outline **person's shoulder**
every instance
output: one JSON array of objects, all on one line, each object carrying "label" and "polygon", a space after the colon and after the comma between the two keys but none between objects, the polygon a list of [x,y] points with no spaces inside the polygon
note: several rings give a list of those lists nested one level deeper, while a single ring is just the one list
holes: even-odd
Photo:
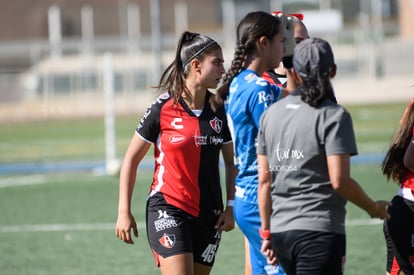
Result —
[{"label": "person's shoulder", "polygon": [[321,111],[327,119],[334,120],[340,120],[345,117],[351,117],[351,115],[347,109],[343,106],[330,100],[326,100],[323,104],[323,108],[321,108]]},{"label": "person's shoulder", "polygon": [[167,92],[160,94],[151,104],[148,108],[148,109],[155,110],[161,110],[164,105],[169,101],[172,100],[172,99],[168,92]]},{"label": "person's shoulder", "polygon": [[266,79],[260,76],[255,72],[251,70],[247,69],[241,71],[237,76],[238,79],[241,80],[241,84],[248,85],[253,88],[257,89],[261,89],[262,87],[266,87],[271,85]]},{"label": "person's shoulder", "polygon": [[341,113],[349,113],[347,109],[342,105],[338,103],[335,103],[329,100],[329,105],[328,105],[330,110],[335,111]]},{"label": "person's shoulder", "polygon": [[172,99],[169,93],[167,92],[160,94],[156,99],[153,104],[163,104],[171,99]]}]

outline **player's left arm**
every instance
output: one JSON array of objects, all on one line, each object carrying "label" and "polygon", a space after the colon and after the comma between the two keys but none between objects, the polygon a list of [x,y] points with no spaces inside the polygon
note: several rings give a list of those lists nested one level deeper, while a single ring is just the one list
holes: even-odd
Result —
[{"label": "player's left arm", "polygon": [[[271,201],[271,177],[270,175],[268,157],[265,155],[257,154],[258,164],[258,199],[260,218],[261,222],[261,226],[260,230],[263,231],[270,232]],[[276,264],[277,260],[269,237],[264,239],[262,235],[262,243],[261,252],[266,256],[268,264]]]},{"label": "player's left arm", "polygon": [[227,204],[224,212],[220,215],[215,228],[225,231],[229,231],[233,229],[235,225],[233,214],[233,208],[235,189],[235,178],[238,172],[234,165],[234,159],[233,144],[231,141],[230,143],[226,143],[222,145],[222,154],[224,162],[225,170],[226,193],[227,199]]}]

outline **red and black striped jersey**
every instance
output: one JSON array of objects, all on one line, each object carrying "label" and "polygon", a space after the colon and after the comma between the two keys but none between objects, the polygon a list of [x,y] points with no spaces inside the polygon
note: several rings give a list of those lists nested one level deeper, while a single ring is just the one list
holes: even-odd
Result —
[{"label": "red and black striped jersey", "polygon": [[173,99],[166,93],[159,96],[156,100],[147,110],[136,129],[136,133],[144,140],[154,145],[155,166],[153,179],[150,190],[150,196],[160,191],[164,196],[167,202],[198,218],[200,211],[222,211],[223,207],[219,167],[219,155],[222,144],[231,142],[231,137],[228,127],[224,108],[219,108],[216,113],[210,108],[209,100],[211,93],[207,92],[204,108],[199,116],[196,116],[183,100],[179,100],[178,104],[174,104]]}]

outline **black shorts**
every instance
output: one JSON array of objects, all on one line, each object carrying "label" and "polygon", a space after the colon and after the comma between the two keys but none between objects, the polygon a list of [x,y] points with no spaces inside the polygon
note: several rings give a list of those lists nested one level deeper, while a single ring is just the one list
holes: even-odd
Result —
[{"label": "black shorts", "polygon": [[[392,201],[392,205],[388,209],[391,218],[386,221],[385,229],[392,241],[392,245],[393,253],[400,268],[406,274],[414,274],[414,270],[413,266],[414,262],[414,202],[405,199],[399,196],[395,196]],[[387,256],[387,269],[389,264],[391,256]],[[385,235],[386,239],[387,235]]]},{"label": "black shorts", "polygon": [[326,232],[322,232],[301,230],[292,230],[284,232],[271,234],[272,246],[281,265],[287,274],[304,275],[342,275],[344,271],[346,243],[345,235]]},{"label": "black shorts", "polygon": [[167,204],[162,194],[158,193],[148,199],[147,204],[147,215],[146,219],[148,240],[158,266],[159,265],[158,256],[166,257],[186,253],[192,253],[194,258],[194,262],[209,266],[213,266],[215,260],[215,256],[219,246],[221,238],[221,231],[214,229],[218,216],[214,214],[202,214],[198,217],[191,216],[177,207]]}]

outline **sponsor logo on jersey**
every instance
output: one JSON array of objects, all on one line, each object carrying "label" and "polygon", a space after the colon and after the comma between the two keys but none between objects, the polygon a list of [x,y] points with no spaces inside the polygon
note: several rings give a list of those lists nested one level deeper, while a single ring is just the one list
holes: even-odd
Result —
[{"label": "sponsor logo on jersey", "polygon": [[182,125],[183,119],[181,118],[174,118],[172,122],[171,123],[172,126],[176,129],[183,129],[184,127],[183,123]]},{"label": "sponsor logo on jersey", "polygon": [[245,78],[244,78],[247,83],[249,83],[257,79],[257,75],[253,73],[250,73],[246,75]]},{"label": "sponsor logo on jersey", "polygon": [[223,138],[214,136],[210,136],[204,135],[206,136],[201,136],[195,135],[194,137],[195,143],[197,147],[201,145],[207,145],[209,144],[218,145],[223,143]]},{"label": "sponsor logo on jersey", "polygon": [[265,79],[261,77],[257,77],[256,85],[264,87],[264,86],[268,86],[269,84],[269,82],[265,80]]},{"label": "sponsor logo on jersey", "polygon": [[223,138],[218,137],[214,136],[210,136],[210,144],[217,145],[222,144],[223,142]]},{"label": "sponsor logo on jersey", "polygon": [[169,142],[172,144],[178,144],[183,143],[186,139],[186,137],[182,135],[173,135],[169,137]]},{"label": "sponsor logo on jersey", "polygon": [[162,237],[159,240],[160,244],[166,248],[170,249],[171,248],[175,245],[175,241],[176,241],[175,235],[171,234],[168,234],[164,233]]},{"label": "sponsor logo on jersey", "polygon": [[208,136],[196,136],[198,135],[194,136],[196,146],[198,147],[200,145],[207,145],[207,143],[208,139],[207,141]]},{"label": "sponsor logo on jersey", "polygon": [[210,125],[212,128],[216,133],[220,133],[222,129],[222,124],[223,124],[222,120],[221,120],[216,117],[213,118],[215,119],[210,120]]},{"label": "sponsor logo on jersey", "polygon": [[170,217],[167,213],[167,212],[162,210],[158,210],[158,214],[159,214],[157,219],[164,218],[170,218]]},{"label": "sponsor logo on jersey", "polygon": [[304,157],[304,151],[299,149],[281,148],[280,145],[280,141],[277,145],[277,148],[273,150],[276,152],[277,159],[279,162],[283,160],[293,159],[297,160],[305,158]]},{"label": "sponsor logo on jersey", "polygon": [[137,127],[138,130],[142,128],[143,126],[144,122],[150,114],[151,112],[151,108],[148,108],[141,119]]},{"label": "sponsor logo on jersey", "polygon": [[295,110],[300,108],[300,104],[286,104],[286,109],[295,109]]},{"label": "sponsor logo on jersey", "polygon": [[157,232],[171,228],[176,227],[177,227],[177,224],[174,218],[168,215],[166,211],[160,210],[158,210],[158,216],[156,221],[154,221],[154,225],[155,229]]},{"label": "sponsor logo on jersey", "polygon": [[274,95],[270,93],[268,93],[264,90],[259,92],[258,93],[259,104],[265,104],[265,106],[266,108],[270,106],[275,100]]},{"label": "sponsor logo on jersey", "polygon": [[285,274],[284,270],[283,269],[280,265],[265,265],[264,268],[266,272],[266,274],[271,275],[278,275]]}]

